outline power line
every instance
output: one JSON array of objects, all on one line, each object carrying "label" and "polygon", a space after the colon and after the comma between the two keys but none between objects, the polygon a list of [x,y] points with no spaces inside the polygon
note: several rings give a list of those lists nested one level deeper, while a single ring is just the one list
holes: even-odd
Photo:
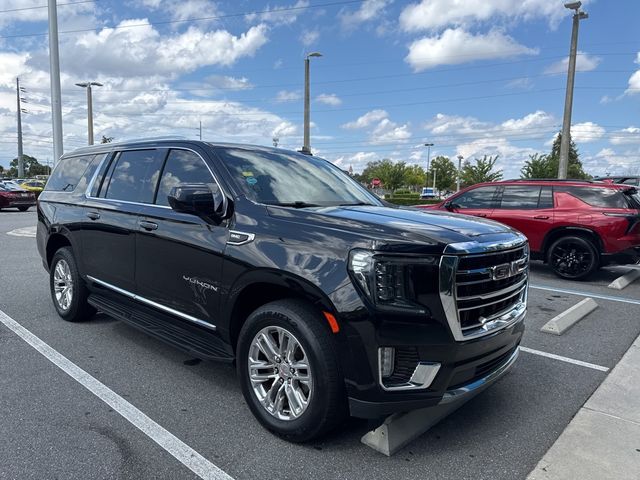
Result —
[{"label": "power line", "polygon": [[[310,9],[344,5],[363,3],[367,0],[347,0],[345,1],[340,1],[309,5],[305,6],[277,8],[272,10],[266,10],[246,12],[204,17],[200,17],[180,20],[165,20],[136,24],[112,26],[113,27],[101,27],[112,30],[127,29],[131,28],[144,27],[151,25],[164,25],[216,20],[222,20],[232,18],[242,17],[250,15],[275,14],[283,12],[298,11]],[[48,32],[11,35],[0,36],[0,38],[14,38],[46,36]],[[57,32],[60,34],[95,32],[95,28],[90,29],[80,29],[63,31]]]},{"label": "power line", "polygon": [[[0,10],[0,14],[3,13],[7,13],[23,11],[39,9],[48,8],[48,5],[42,5],[40,6],[26,7],[4,10]],[[65,3],[58,3],[57,5],[58,7],[63,6],[67,6],[88,3],[93,3],[101,0],[83,0],[81,1]]]}]

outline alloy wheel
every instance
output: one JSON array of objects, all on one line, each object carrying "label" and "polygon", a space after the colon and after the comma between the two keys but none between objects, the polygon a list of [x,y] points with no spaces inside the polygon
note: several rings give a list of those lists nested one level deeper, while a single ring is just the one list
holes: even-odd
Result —
[{"label": "alloy wheel", "polygon": [[54,288],[55,300],[60,308],[65,311],[70,308],[73,297],[73,281],[69,265],[66,260],[60,259],[56,264],[54,271]]},{"label": "alloy wheel", "polygon": [[252,340],[248,356],[248,373],[254,394],[264,409],[275,418],[286,421],[293,420],[301,416],[306,410],[309,404],[313,390],[312,375],[308,357],[301,344],[292,333],[282,327],[270,326],[259,331]]},{"label": "alloy wheel", "polygon": [[553,251],[551,256],[554,268],[562,274],[568,277],[578,277],[591,269],[594,259],[592,252],[583,245],[577,242],[567,241],[556,246]]}]

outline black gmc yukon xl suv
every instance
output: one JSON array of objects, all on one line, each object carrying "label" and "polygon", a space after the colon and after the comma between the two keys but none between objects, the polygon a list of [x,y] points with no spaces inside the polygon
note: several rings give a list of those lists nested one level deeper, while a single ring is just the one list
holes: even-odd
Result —
[{"label": "black gmc yukon xl suv", "polygon": [[175,140],[150,140],[83,148],[61,158],[38,201],[37,246],[50,277],[52,300],[61,318],[72,322],[89,320],[97,309],[203,358],[235,362],[241,388],[250,410],[265,427],[292,441],[306,441],[329,431],[348,415],[374,419],[395,412],[454,402],[484,388],[514,365],[524,327],[528,282],[528,245],[525,237],[508,227],[490,221],[434,211],[425,212],[387,205],[326,160],[289,151],[254,146]]}]

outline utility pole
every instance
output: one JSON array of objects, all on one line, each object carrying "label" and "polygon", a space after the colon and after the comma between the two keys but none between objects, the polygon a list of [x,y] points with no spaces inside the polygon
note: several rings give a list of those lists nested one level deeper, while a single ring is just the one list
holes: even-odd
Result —
[{"label": "utility pole", "polygon": [[458,168],[457,183],[457,187],[456,192],[459,192],[460,190],[461,176],[461,171],[462,161],[464,157],[461,155],[459,155],[457,156],[458,160]]},{"label": "utility pole", "polygon": [[48,4],[50,69],[51,98],[53,135],[54,167],[63,153],[63,139],[62,122],[61,99],[60,73],[59,60],[58,34],[57,7],[56,0],[48,0]]},{"label": "utility pole", "polygon": [[563,120],[558,175],[558,179],[566,179],[568,168],[568,157],[570,146],[570,133],[572,110],[574,84],[576,65],[577,48],[579,24],[579,20],[588,18],[588,13],[579,10],[582,5],[580,1],[565,3],[565,8],[574,10],[571,42],[568,66],[568,71]]},{"label": "utility pole", "polygon": [[76,83],[76,86],[86,88],[87,94],[87,111],[88,133],[88,145],[94,145],[93,120],[92,95],[92,86],[97,86],[101,87],[103,84],[96,82],[85,82],[83,83]]},{"label": "utility pole", "polygon": [[426,146],[428,150],[427,164],[426,173],[426,186],[428,186],[429,182],[428,182],[430,163],[430,148],[435,145],[432,143],[425,143],[424,146]]},{"label": "utility pole", "polygon": [[18,148],[18,178],[24,178],[23,146],[22,129],[22,123],[21,116],[22,112],[21,101],[21,88],[19,82],[19,78],[16,78],[17,109],[17,126]]},{"label": "utility pole", "polygon": [[313,52],[306,55],[305,60],[305,75],[304,108],[304,131],[303,146],[300,152],[311,156],[310,143],[310,97],[309,74],[310,57],[320,57],[323,55],[318,52]]}]

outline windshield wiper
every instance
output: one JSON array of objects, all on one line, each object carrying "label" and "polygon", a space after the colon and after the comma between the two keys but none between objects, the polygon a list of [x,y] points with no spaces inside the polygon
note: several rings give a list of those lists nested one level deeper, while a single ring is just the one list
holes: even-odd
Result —
[{"label": "windshield wiper", "polygon": [[340,204],[337,206],[376,206],[376,205],[371,203],[365,202],[356,202],[352,203],[346,203]]},{"label": "windshield wiper", "polygon": [[294,202],[279,202],[267,203],[267,205],[280,206],[299,208],[318,207],[321,205],[309,203],[302,201],[296,201]]}]

